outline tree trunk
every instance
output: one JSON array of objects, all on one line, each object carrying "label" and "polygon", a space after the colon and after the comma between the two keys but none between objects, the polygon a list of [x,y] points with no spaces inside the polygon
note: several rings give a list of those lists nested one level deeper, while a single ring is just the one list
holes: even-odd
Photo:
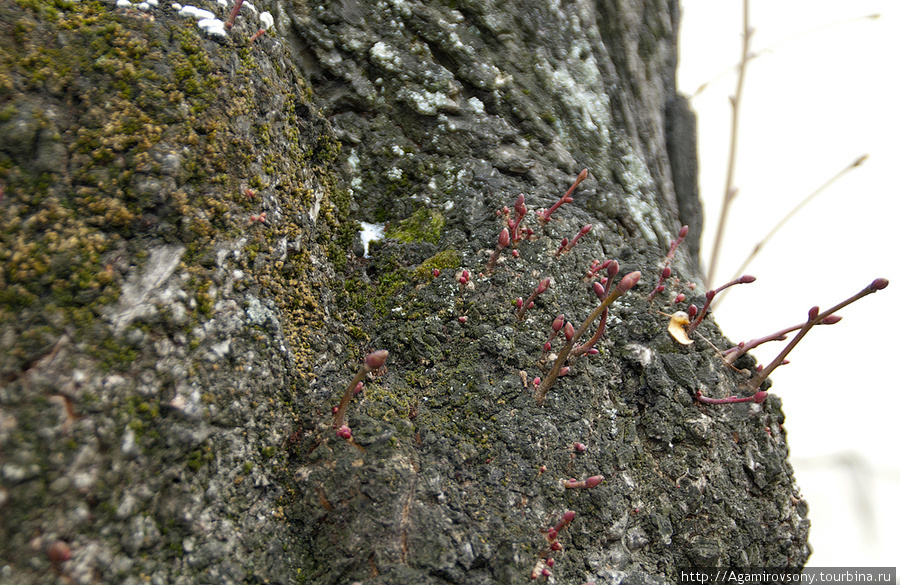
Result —
[{"label": "tree trunk", "polygon": [[[228,34],[209,34],[169,6],[119,7],[87,0],[72,4],[39,0],[1,6],[0,161],[0,555],[4,582],[238,583],[523,583],[536,576],[564,583],[674,582],[681,568],[718,566],[800,567],[808,557],[806,508],[794,485],[779,403],[698,406],[693,394],[736,395],[744,378],[717,355],[728,343],[708,319],[692,345],[679,345],[666,331],[676,292],[701,305],[696,257],[700,218],[691,112],[675,94],[677,2],[408,1],[257,2],[276,15],[276,29],[250,42],[262,20],[246,6]],[[594,260],[617,259],[623,274],[641,270],[641,281],[611,306],[597,354],[573,357],[540,406],[531,380],[546,376],[554,361],[541,350],[559,313],[577,328],[598,302],[585,275]],[[369,371],[346,411],[350,438],[336,436],[332,414],[367,353],[388,349],[386,366]],[[533,232],[500,252],[492,271],[488,260],[520,192],[529,211],[521,225]],[[667,291],[648,301],[671,241],[684,222],[695,229],[675,257]],[[584,167],[590,175],[545,224],[534,213],[558,200]],[[514,303],[547,277],[552,284],[518,320]],[[361,243],[357,221],[386,224],[384,240]],[[596,487],[566,490],[564,481],[603,475]],[[556,252],[586,224],[593,226],[570,251]],[[550,531],[568,510],[576,515],[555,537]],[[231,10],[209,3],[220,19]]]}]

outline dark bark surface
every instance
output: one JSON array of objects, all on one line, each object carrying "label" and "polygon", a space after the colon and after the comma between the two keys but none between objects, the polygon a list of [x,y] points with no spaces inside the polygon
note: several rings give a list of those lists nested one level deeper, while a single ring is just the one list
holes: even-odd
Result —
[{"label": "dark bark surface", "polygon": [[[276,29],[249,44],[260,20],[246,7],[227,37],[209,36],[169,5],[143,10],[98,2],[24,1],[0,4],[0,188],[0,579],[5,583],[525,583],[542,560],[553,559],[551,583],[674,582],[677,569],[695,566],[801,566],[808,556],[806,509],[794,485],[779,400],[772,395],[763,405],[698,406],[694,392],[718,397],[741,393],[742,375],[716,354],[728,344],[709,319],[692,345],[680,346],[665,332],[676,291],[700,305],[703,292],[689,288],[696,259],[680,250],[668,290],[650,303],[647,298],[669,244],[684,218],[699,216],[689,113],[675,112],[676,2],[387,2],[258,3],[276,15]],[[598,302],[585,275],[593,259],[617,259],[624,273],[642,270],[642,282],[613,305],[598,355],[578,357],[539,407],[530,381],[550,368],[540,362],[551,321],[561,312],[577,327]],[[524,193],[533,237],[503,251],[492,275],[484,269],[504,222],[495,213]],[[371,375],[348,409],[349,441],[335,436],[331,413],[366,354],[379,348],[391,351],[385,368]],[[591,174],[545,226],[533,213],[559,199],[583,167]],[[359,255],[358,220],[386,224],[386,238]],[[549,276],[552,285],[519,320],[511,303]],[[569,510],[576,512],[551,553],[546,532]],[[556,256],[558,244],[589,222],[593,227],[570,252]],[[563,481],[598,475],[606,480],[593,489],[564,489]],[[211,2],[207,8],[224,20],[226,9]]]}]

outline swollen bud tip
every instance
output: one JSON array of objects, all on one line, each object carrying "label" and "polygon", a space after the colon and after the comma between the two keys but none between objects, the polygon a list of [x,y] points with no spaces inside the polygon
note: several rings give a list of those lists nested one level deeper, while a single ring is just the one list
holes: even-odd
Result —
[{"label": "swollen bud tip", "polygon": [[685,225],[679,230],[678,236],[680,238],[685,238],[689,231],[689,226]]},{"label": "swollen bud tip", "polygon": [[554,320],[551,327],[553,331],[558,333],[562,328],[565,323],[565,319],[563,314],[559,314]]},{"label": "swollen bud tip", "polygon": [[616,288],[621,293],[625,293],[636,285],[639,280],[641,275],[641,271],[634,271],[624,276],[620,281]]},{"label": "swollen bud tip", "polygon": [[500,233],[498,240],[498,245],[502,248],[508,247],[510,240],[510,234],[508,229],[504,228]]},{"label": "swollen bud tip", "polygon": [[52,564],[57,565],[62,563],[71,559],[71,550],[68,544],[61,540],[57,540],[50,545],[47,549],[47,555],[48,559]]},{"label": "swollen bud tip", "polygon": [[527,213],[527,209],[524,202],[524,194],[520,194],[517,199],[514,207],[516,211],[519,215],[523,216]]},{"label": "swollen bud tip", "polygon": [[369,371],[379,370],[384,365],[389,354],[388,350],[378,350],[367,355],[365,359],[366,366]]},{"label": "swollen bud tip", "polygon": [[606,268],[609,278],[616,276],[619,271],[619,265],[617,261],[612,260]]},{"label": "swollen bud tip", "polygon": [[882,278],[878,278],[871,283],[870,287],[875,290],[881,290],[887,287],[889,283],[888,279]]},{"label": "swollen bud tip", "polygon": [[757,277],[750,275],[744,275],[739,278],[739,282],[742,283],[751,283],[755,281]]}]

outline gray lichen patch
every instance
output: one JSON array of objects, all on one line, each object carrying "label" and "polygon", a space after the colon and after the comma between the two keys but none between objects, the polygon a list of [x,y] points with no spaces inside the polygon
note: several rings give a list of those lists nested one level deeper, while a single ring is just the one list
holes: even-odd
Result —
[{"label": "gray lichen patch", "polygon": [[[178,267],[185,250],[183,246],[163,246],[150,250],[150,255],[141,274],[134,274],[123,284],[117,305],[110,317],[115,331],[119,333],[137,319],[153,316],[161,308],[178,303],[187,294],[182,290],[164,289],[166,282]],[[151,302],[151,296],[156,296],[155,302]],[[185,308],[181,308],[175,312],[183,312]]]}]

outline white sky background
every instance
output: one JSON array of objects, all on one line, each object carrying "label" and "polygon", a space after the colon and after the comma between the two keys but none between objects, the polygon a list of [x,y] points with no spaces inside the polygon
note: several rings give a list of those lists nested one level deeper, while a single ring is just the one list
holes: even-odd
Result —
[{"label": "white sky background", "polygon": [[[783,399],[791,454],[801,491],[810,505],[812,555],[808,566],[897,566],[900,562],[900,360],[895,340],[900,330],[900,100],[900,3],[896,0],[750,0],[751,49],[760,50],[780,42],[773,50],[750,62],[745,79],[736,182],[739,193],[731,208],[716,285],[726,282],[764,235],[801,200],[860,155],[869,154],[867,162],[844,176],[797,215],[769,242],[746,271],[759,279],[731,290],[714,316],[732,341],[747,340],[805,321],[808,309],[816,304],[825,309],[859,291],[878,276],[892,280],[891,286],[841,310],[842,322],[814,329],[789,356],[792,363],[774,372],[772,391]],[[682,0],[679,87],[688,95],[736,63],[741,56],[741,0]],[[691,100],[698,115],[701,186],[706,218],[702,251],[708,260],[724,189],[731,115],[728,97],[735,91],[736,74],[730,71]],[[782,344],[769,344],[751,353],[766,364],[777,354]],[[879,19],[859,19],[877,12]]]}]

